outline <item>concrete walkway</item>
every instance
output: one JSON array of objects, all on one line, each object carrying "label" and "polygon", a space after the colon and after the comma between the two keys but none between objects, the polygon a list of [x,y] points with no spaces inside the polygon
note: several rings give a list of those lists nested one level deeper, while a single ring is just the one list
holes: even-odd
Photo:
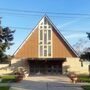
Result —
[{"label": "concrete walkway", "polygon": [[83,90],[80,86],[83,84],[72,84],[70,80],[70,79],[65,76],[37,76],[33,77],[35,76],[26,78],[20,82],[18,83],[11,84],[11,86],[12,86],[10,90]]}]

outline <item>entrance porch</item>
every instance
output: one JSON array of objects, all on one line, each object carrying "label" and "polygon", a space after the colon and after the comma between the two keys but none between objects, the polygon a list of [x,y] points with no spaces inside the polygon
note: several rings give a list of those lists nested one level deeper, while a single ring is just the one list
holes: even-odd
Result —
[{"label": "entrance porch", "polygon": [[63,58],[36,58],[32,59],[34,58],[30,58],[28,59],[29,69],[29,74],[32,75],[53,75],[62,74],[62,66],[63,62],[67,59]]}]

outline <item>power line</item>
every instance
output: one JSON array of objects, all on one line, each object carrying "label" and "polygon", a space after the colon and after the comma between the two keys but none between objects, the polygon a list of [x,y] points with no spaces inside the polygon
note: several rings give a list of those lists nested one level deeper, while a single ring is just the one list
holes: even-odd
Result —
[{"label": "power line", "polygon": [[56,15],[54,14],[61,15],[67,15],[80,16],[90,16],[90,14],[84,13],[66,13],[54,12],[50,12],[38,11],[34,11],[26,10],[14,9],[1,8],[0,9],[0,10],[13,12],[17,12],[21,13],[19,12],[30,13],[36,13],[41,14],[39,13],[44,14],[52,14]]},{"label": "power line", "polygon": [[[40,17],[44,15],[38,14],[32,14],[20,13],[7,12],[2,12],[0,11],[1,14],[9,14],[10,16],[10,14],[15,16],[18,15],[19,16],[20,14],[20,18],[22,16],[26,16],[33,17],[31,16],[36,17],[40,16]],[[48,15],[49,17],[54,18],[65,18],[69,19],[76,18],[81,18],[90,19],[90,17],[88,16],[81,16],[83,17],[79,16],[67,16],[57,15],[59,16],[53,15]]]},{"label": "power line", "polygon": [[20,15],[25,16],[23,15],[32,16],[40,16],[42,15],[32,14],[20,13],[8,12],[2,12],[0,11],[1,14],[9,14],[16,15]]},{"label": "power line", "polygon": [[44,14],[48,14],[49,17],[53,17],[60,18],[58,17],[67,18],[79,18],[84,17],[82,18],[90,19],[90,14],[83,13],[85,14],[79,13],[64,13],[52,12],[48,12],[34,11],[23,10],[15,9],[10,9],[4,8],[0,8],[0,13],[3,14],[10,14],[15,15],[26,16],[24,15],[31,16],[42,16]]},{"label": "power line", "polygon": [[[68,31],[73,32],[81,32],[85,33],[89,31],[90,30],[67,30],[69,29],[65,30],[66,29],[63,30],[59,28],[57,28],[61,31],[68,32]],[[18,27],[8,26],[9,28],[17,29],[24,30],[33,30],[33,28],[29,27]],[[3,27],[7,27],[7,26],[3,26]]]},{"label": "power line", "polygon": [[[90,19],[90,14],[83,13],[85,14],[79,13],[64,13],[52,12],[48,12],[34,11],[23,10],[17,9],[10,9],[4,8],[0,8],[0,13],[3,14],[8,14],[17,15],[26,16],[24,15],[31,16],[41,16],[46,13],[46,14],[50,14],[47,16],[53,17],[57,17],[57,18],[61,17],[66,18],[77,18],[86,17],[84,18]],[[14,27],[10,26],[10,28],[20,29],[25,30],[29,30],[33,28],[21,27]],[[86,30],[82,31],[84,30],[79,31],[81,30],[76,30],[72,32],[88,32]],[[73,31],[71,30],[61,30],[60,28],[60,31]],[[1,11],[2,11],[2,12],[1,13]],[[88,29],[88,31],[89,31],[89,30]]]}]

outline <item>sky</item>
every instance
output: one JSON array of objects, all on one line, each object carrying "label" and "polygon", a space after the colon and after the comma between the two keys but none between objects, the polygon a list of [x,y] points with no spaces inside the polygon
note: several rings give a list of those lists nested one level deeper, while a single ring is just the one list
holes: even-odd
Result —
[{"label": "sky", "polygon": [[17,49],[19,46],[27,36],[37,24],[44,15],[46,14],[51,20],[59,30],[64,36],[71,45],[74,46],[76,45],[78,41],[83,40],[82,43],[83,44],[82,46],[83,48],[86,47],[90,46],[90,42],[87,37],[86,32],[90,32],[90,0],[0,0],[0,17],[2,17],[1,22],[1,26],[5,27],[7,26],[11,28],[12,30],[16,30],[16,32],[14,34],[14,41],[13,39],[14,44],[8,51],[7,49],[7,53],[12,55]]}]

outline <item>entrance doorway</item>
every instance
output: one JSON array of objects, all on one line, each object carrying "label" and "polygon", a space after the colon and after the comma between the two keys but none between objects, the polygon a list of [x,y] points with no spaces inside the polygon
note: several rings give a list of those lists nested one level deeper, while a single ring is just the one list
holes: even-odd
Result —
[{"label": "entrance doorway", "polygon": [[59,60],[28,60],[29,66],[30,75],[39,75],[52,74],[50,75],[62,74],[62,64],[63,62]]}]

